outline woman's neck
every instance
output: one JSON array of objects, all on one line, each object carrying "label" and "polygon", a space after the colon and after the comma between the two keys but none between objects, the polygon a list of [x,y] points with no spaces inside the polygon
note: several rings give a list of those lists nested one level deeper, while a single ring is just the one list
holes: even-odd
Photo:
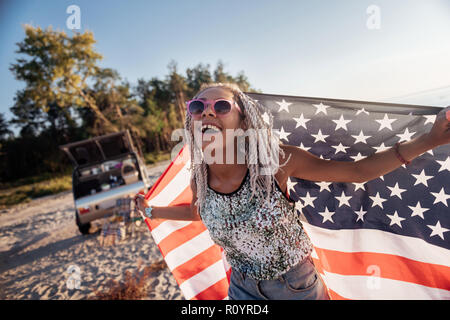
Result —
[{"label": "woman's neck", "polygon": [[235,177],[237,180],[246,174],[248,168],[246,164],[208,164],[208,176],[212,177],[216,180],[221,181],[226,181],[233,180]]},{"label": "woman's neck", "polygon": [[[240,154],[237,147],[237,141],[231,146],[225,146],[222,154],[223,156],[222,163],[213,163],[207,164],[208,170],[208,176],[213,178],[217,181],[224,182],[236,179],[241,180],[242,176],[246,174],[248,168],[247,164],[245,160],[245,155]],[[233,160],[229,161],[226,155],[227,147],[233,149]],[[213,157],[215,154],[213,152]]]}]

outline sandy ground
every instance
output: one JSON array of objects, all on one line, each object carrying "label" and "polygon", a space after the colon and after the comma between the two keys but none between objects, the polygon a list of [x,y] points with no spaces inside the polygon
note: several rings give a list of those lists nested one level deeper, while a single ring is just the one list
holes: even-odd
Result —
[{"label": "sandy ground", "polygon": [[[144,223],[136,229],[136,234],[113,246],[100,246],[100,231],[89,235],[81,235],[75,223],[73,196],[71,191],[36,199],[27,204],[13,207],[0,212],[0,299],[89,299],[94,297],[94,290],[101,291],[107,288],[108,279],[123,280],[126,269],[134,272],[137,268],[138,262],[141,258],[144,266],[148,266],[155,262],[162,260],[162,256],[147,227]],[[166,268],[153,273],[147,284],[148,294],[145,299],[184,299],[175,280],[169,270]],[[80,289],[68,289],[67,282],[70,276],[67,269],[72,265],[79,266]],[[166,161],[152,167],[148,171],[153,184],[170,162]],[[101,227],[99,223],[92,226]]]}]

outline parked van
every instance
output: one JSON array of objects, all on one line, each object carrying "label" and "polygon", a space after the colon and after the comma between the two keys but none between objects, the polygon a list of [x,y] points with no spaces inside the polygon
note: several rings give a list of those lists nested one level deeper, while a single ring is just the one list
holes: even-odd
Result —
[{"label": "parked van", "polygon": [[129,131],[109,134],[60,146],[63,151],[68,155],[74,166],[72,177],[73,196],[75,206],[76,222],[81,233],[88,234],[92,221],[113,214],[116,206],[116,201],[121,198],[131,197],[140,192],[146,193],[150,187],[150,182],[144,161],[137,151],[132,142]]}]

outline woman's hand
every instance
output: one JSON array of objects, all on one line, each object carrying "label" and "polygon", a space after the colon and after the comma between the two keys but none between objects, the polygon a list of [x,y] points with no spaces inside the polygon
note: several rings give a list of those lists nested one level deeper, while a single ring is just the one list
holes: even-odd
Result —
[{"label": "woman's hand", "polygon": [[430,144],[434,147],[450,143],[450,105],[440,111],[437,115],[433,126],[427,136]]},{"label": "woman's hand", "polygon": [[144,195],[138,193],[133,199],[135,204],[135,210],[140,211],[141,213],[145,212],[145,208],[149,207],[148,203],[146,200]]}]

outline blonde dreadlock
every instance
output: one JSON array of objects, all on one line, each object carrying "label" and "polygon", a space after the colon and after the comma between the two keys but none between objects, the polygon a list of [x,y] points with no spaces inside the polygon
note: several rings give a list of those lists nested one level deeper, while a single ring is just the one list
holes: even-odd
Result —
[{"label": "blonde dreadlock", "polygon": [[[244,115],[243,120],[247,129],[255,129],[258,133],[262,130],[267,133],[267,139],[258,139],[258,144],[245,142],[245,160],[249,170],[251,189],[252,190],[251,199],[255,194],[259,200],[263,200],[263,194],[267,195],[265,199],[267,202],[274,187],[274,173],[268,174],[263,174],[264,170],[267,170],[267,166],[272,167],[275,165],[278,168],[284,166],[288,159],[282,165],[278,165],[279,159],[278,151],[284,159],[285,156],[284,151],[278,147],[279,143],[278,137],[274,135],[272,131],[273,123],[273,117],[267,109],[266,111],[267,117],[263,118],[261,112],[264,108],[260,103],[243,93],[237,85],[232,83],[209,83],[201,85],[199,92],[194,96],[194,100],[205,90],[209,88],[218,87],[229,89],[233,93],[234,99],[239,105]],[[192,121],[191,116],[187,112],[185,122],[185,129],[187,133],[186,139],[190,150],[191,162],[190,166],[191,176],[191,183],[195,183],[197,191],[197,201],[195,204],[200,211],[205,200],[208,177],[207,166],[203,158],[203,153],[200,147],[195,143],[191,125]]]}]

